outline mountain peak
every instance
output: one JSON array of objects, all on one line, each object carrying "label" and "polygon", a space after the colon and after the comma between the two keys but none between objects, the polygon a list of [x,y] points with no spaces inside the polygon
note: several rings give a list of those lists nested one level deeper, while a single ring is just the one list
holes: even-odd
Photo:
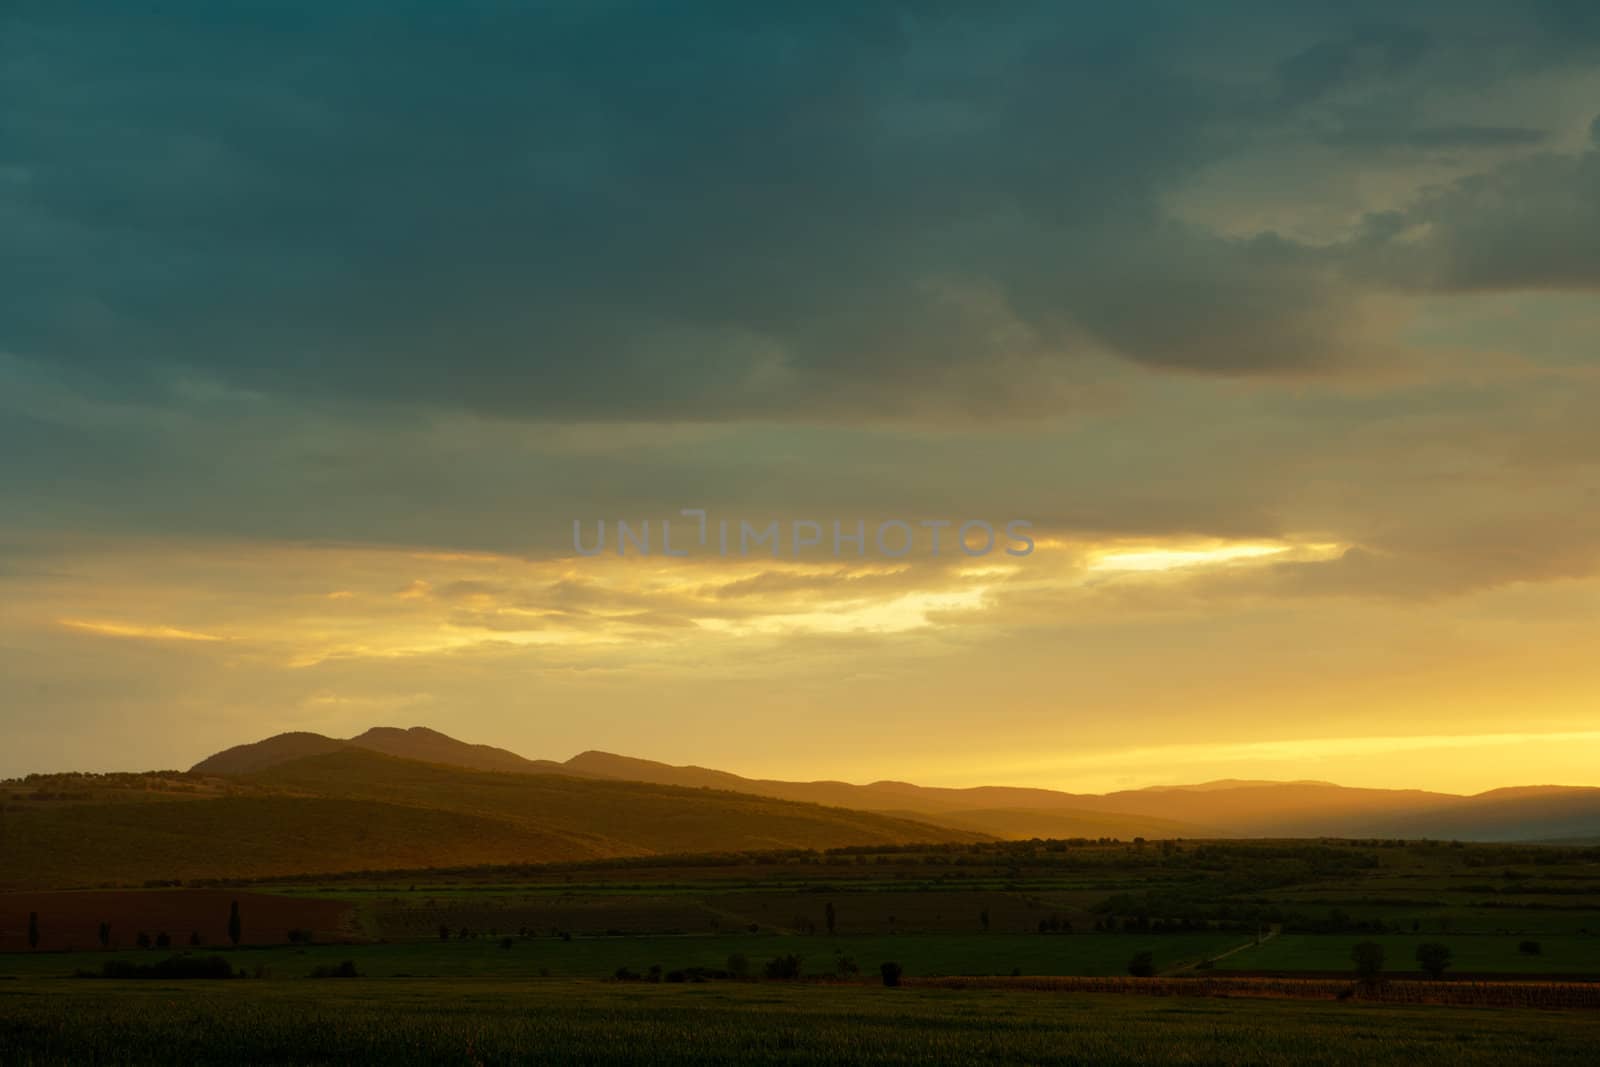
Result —
[{"label": "mountain peak", "polygon": [[353,748],[416,761],[507,773],[561,772],[561,765],[547,761],[530,760],[507,750],[486,745],[463,742],[428,727],[376,726],[346,741],[306,732],[285,733],[251,744],[235,746],[197,763],[191,770],[198,773],[243,774],[264,770],[296,759]]}]

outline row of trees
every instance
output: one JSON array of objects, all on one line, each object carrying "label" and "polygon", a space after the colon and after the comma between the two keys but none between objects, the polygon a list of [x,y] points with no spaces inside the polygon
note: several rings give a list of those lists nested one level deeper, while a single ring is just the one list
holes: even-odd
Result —
[{"label": "row of trees", "polygon": [[[242,923],[238,901],[232,901],[227,928],[228,937],[234,946],[238,945],[242,937]],[[171,946],[171,936],[164,931],[158,933],[153,940],[146,931],[140,931],[137,936],[137,943],[140,948],[158,947],[165,948]],[[29,950],[37,950],[41,939],[41,930],[38,911],[29,912],[27,935]],[[97,933],[98,941],[103,949],[112,948],[112,928],[109,922],[103,920],[98,923]],[[193,946],[203,945],[204,940],[197,930],[190,934],[189,943]],[[291,939],[298,932],[291,930]]]},{"label": "row of trees", "polygon": [[[1376,982],[1380,977],[1385,965],[1385,951],[1382,945],[1374,942],[1362,942],[1353,947],[1352,956],[1358,978],[1366,982]],[[1415,952],[1415,959],[1421,969],[1432,979],[1440,979],[1452,963],[1453,951],[1442,943],[1428,942],[1419,945]]]}]

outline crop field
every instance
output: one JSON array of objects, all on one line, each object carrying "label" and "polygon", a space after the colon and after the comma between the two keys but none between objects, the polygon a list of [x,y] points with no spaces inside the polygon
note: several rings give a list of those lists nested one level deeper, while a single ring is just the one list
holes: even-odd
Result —
[{"label": "crop field", "polygon": [[[1064,937],[928,934],[897,936],[756,935],[512,938],[508,949],[497,939],[265,947],[224,952],[238,968],[264,968],[275,977],[302,977],[317,966],[353,959],[363,974],[375,977],[506,978],[564,977],[609,979],[620,967],[643,973],[658,965],[665,971],[693,968],[725,969],[730,956],[741,953],[756,971],[771,958],[789,955],[800,957],[804,976],[838,975],[841,956],[874,975],[882,961],[898,961],[909,975],[1124,975],[1131,956],[1141,951],[1151,951],[1156,967],[1165,970],[1196,962],[1240,942],[1237,935],[1203,934],[1156,936],[1091,935]],[[97,971],[107,958],[151,961],[171,953],[148,951],[0,954],[0,976],[65,976],[80,970]],[[216,950],[205,947],[194,954],[207,955]]]},{"label": "crop field", "polygon": [[1286,1064],[1327,1065],[1370,1064],[1443,1065],[1588,1064],[1600,1040],[1600,1015],[1592,1013],[1272,1001],[1189,1000],[1041,992],[757,984],[661,985],[556,981],[509,983],[355,980],[315,983],[230,982],[190,983],[0,983],[0,1041],[8,1065],[194,1063],[239,1060],[293,1064],[466,1064],[614,1062],[622,1049],[631,1062],[744,1064],[762,1059],[793,1063]]},{"label": "crop field", "polygon": [[[11,1064],[204,1062],[411,1063],[605,1062],[625,1053],[637,1062],[1138,1063],[1518,1064],[1589,1063],[1600,1037],[1600,849],[1333,842],[1025,842],[651,858],[543,865],[316,875],[254,882],[0,894],[0,1061]],[[1453,954],[1443,981],[1423,977],[1415,953],[1422,943],[1443,943]],[[1352,948],[1374,941],[1385,955],[1378,981],[1357,982]],[[904,978],[900,988],[884,988],[879,965],[894,962]],[[233,901],[243,921],[239,947],[226,934]],[[179,979],[178,972],[211,968],[230,980]],[[99,922],[114,932],[99,948]]]}]

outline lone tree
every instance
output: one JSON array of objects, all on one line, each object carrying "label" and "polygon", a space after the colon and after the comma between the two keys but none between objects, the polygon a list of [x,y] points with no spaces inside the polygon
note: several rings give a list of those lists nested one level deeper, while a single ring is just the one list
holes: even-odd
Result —
[{"label": "lone tree", "polygon": [[825,921],[827,932],[831,936],[835,933],[836,921],[836,912],[834,904],[831,901],[825,904]]},{"label": "lone tree", "polygon": [[1447,946],[1436,942],[1430,942],[1417,946],[1416,959],[1420,967],[1433,979],[1441,979],[1452,961],[1453,953]]},{"label": "lone tree", "polygon": [[110,948],[110,943],[111,928],[109,923],[105,921],[99,923],[98,933],[99,941],[103,949]]},{"label": "lone tree", "polygon": [[991,924],[989,911],[986,908],[980,911],[980,922],[983,930],[988,933]]},{"label": "lone tree", "polygon": [[1129,975],[1137,977],[1152,977],[1156,974],[1152,951],[1141,951],[1134,954],[1129,963],[1127,968]]},{"label": "lone tree", "polygon": [[897,962],[890,961],[880,964],[880,972],[884,987],[899,987],[903,971],[901,965]]},{"label": "lone tree", "polygon": [[1376,980],[1382,972],[1385,960],[1385,955],[1382,945],[1369,941],[1356,944],[1351,952],[1358,977],[1363,981],[1370,982]]},{"label": "lone tree", "polygon": [[231,903],[230,916],[228,922],[228,936],[232,944],[237,947],[240,942],[242,934],[242,926],[238,902],[236,900]]},{"label": "lone tree", "polygon": [[36,950],[38,946],[40,935],[37,912],[30,912],[28,926],[28,942],[31,950]]}]

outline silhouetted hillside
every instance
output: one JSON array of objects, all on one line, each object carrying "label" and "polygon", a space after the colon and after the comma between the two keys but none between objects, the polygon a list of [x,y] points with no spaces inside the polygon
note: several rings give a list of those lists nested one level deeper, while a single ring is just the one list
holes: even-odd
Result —
[{"label": "silhouetted hillside", "polygon": [[322,754],[347,747],[347,742],[308,732],[291,732],[277,735],[258,742],[238,745],[214,754],[191,768],[191,773],[231,775],[250,773],[306,756]]},{"label": "silhouetted hillside", "polygon": [[528,759],[491,746],[466,744],[432,730],[378,728],[345,742],[309,734],[288,734],[225,751],[197,765],[195,771],[216,774],[250,774],[313,755],[363,748],[434,763],[531,775],[553,774],[732,792],[904,817],[949,828],[1008,837],[1191,837],[1422,836],[1485,840],[1583,839],[1600,837],[1600,791],[1556,786],[1512,787],[1472,797],[1416,790],[1358,789],[1317,781],[1220,780],[1189,786],[1164,786],[1096,795],[1036,788],[989,786],[955,789],[884,780],[870,783],[752,779],[711,768],[673,765],[590,749],[562,763]]},{"label": "silhouetted hillside", "polygon": [[234,775],[252,773],[297,759],[351,748],[364,749],[402,758],[481,770],[529,773],[578,773],[552,761],[530,760],[502,748],[464,742],[424,727],[375,727],[351,739],[341,740],[306,732],[284,733],[255,743],[236,746],[213,755],[190,768],[193,773]]},{"label": "silhouetted hillside", "polygon": [[401,758],[489,771],[530,773],[551,772],[568,773],[561,764],[545,760],[530,760],[506,750],[483,744],[466,743],[425,727],[402,729],[390,727],[375,727],[348,741],[349,745]]},{"label": "silhouetted hillside", "polygon": [[174,879],[264,877],[301,873],[542,862],[666,853],[814,848],[983,839],[985,835],[880,815],[744,794],[554,775],[486,772],[407,760],[348,745],[233,778],[237,794],[166,801],[39,803],[6,813],[0,844],[0,888],[59,888]]}]

